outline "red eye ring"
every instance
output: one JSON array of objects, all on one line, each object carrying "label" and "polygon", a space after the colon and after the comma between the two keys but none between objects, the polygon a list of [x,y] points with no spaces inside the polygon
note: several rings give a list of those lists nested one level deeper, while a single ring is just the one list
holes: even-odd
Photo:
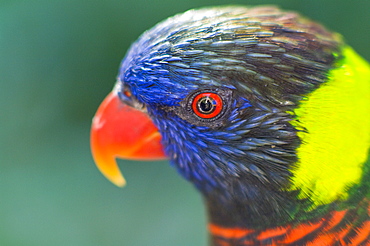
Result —
[{"label": "red eye ring", "polygon": [[211,92],[207,92],[205,93],[201,93],[194,97],[194,98],[192,102],[192,109],[195,114],[200,117],[205,119],[209,119],[213,118],[217,116],[221,113],[223,107],[223,103],[222,99],[218,94]]}]

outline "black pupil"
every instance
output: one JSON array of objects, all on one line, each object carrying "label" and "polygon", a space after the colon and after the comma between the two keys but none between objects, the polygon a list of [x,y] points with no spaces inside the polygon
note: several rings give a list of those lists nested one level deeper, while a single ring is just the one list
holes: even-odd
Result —
[{"label": "black pupil", "polygon": [[204,114],[208,114],[212,113],[215,109],[216,107],[215,102],[212,98],[208,97],[202,97],[198,102],[198,108],[200,112]]}]

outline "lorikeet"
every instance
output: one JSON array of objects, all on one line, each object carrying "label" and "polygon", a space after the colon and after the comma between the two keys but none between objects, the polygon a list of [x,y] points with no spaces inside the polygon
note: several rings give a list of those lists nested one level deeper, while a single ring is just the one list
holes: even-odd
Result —
[{"label": "lorikeet", "polygon": [[212,246],[264,245],[370,245],[370,188],[368,155],[370,143],[370,66],[352,48],[345,44],[340,35],[329,31],[322,26],[295,13],[268,6],[256,7],[233,6],[206,8],[188,11],[165,20],[143,34],[131,47],[121,65],[117,83],[94,117],[91,135],[91,143],[94,159],[101,172],[116,185],[123,186],[125,182],[115,162],[115,158],[148,159],[168,158],[182,176],[194,184],[204,197],[209,216],[208,226]]}]

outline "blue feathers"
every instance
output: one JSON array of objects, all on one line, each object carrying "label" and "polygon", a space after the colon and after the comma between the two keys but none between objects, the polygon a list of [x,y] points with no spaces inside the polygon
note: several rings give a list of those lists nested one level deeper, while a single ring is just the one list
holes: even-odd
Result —
[{"label": "blue feathers", "polygon": [[[281,210],[277,214],[283,214],[286,198],[293,194],[284,190],[290,181],[291,171],[297,161],[296,148],[301,144],[295,129],[289,122],[295,118],[291,113],[304,97],[326,80],[326,71],[334,66],[334,54],[338,52],[338,43],[324,30],[317,26],[312,27],[306,22],[298,23],[293,15],[285,14],[274,8],[263,9],[264,15],[257,9],[227,7],[190,11],[166,20],[145,33],[133,44],[121,65],[118,83],[131,92],[140,107],[144,107],[162,134],[162,142],[173,166],[187,179],[191,181],[210,201],[225,204],[234,201],[233,205],[243,204],[243,214],[257,214],[252,220],[257,222],[265,211]],[[195,101],[196,97],[204,93],[215,95],[217,100],[210,105],[217,105],[208,112],[199,114],[200,103]],[[319,29],[320,37],[311,33],[313,28]],[[205,110],[209,99],[206,95],[202,106]]]},{"label": "blue feathers", "polygon": [[[243,97],[238,97],[229,101],[229,108],[223,117],[223,123],[215,127],[209,122],[209,126],[192,124],[179,116],[179,105],[170,110],[164,111],[160,109],[154,109],[149,112],[162,134],[165,151],[170,158],[172,163],[185,178],[191,181],[205,194],[210,194],[216,190],[225,192],[220,195],[220,199],[230,199],[228,188],[231,183],[239,184],[239,189],[247,189],[254,184],[255,180],[265,183],[279,183],[283,181],[282,177],[289,176],[288,165],[296,157],[281,146],[286,145],[293,140],[291,135],[285,142],[283,138],[268,138],[270,127],[279,127],[287,130],[286,120],[291,116],[284,115],[280,112],[264,112],[261,108],[255,113],[249,100]],[[271,168],[272,172],[265,165],[277,166]],[[241,116],[249,113],[250,117],[246,118]],[[274,174],[278,170],[281,174]]]}]

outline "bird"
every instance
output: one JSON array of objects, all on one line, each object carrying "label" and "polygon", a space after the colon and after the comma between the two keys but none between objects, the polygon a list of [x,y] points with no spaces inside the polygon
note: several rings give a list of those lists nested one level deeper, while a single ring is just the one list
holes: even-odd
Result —
[{"label": "bird", "polygon": [[208,7],[193,9],[166,19],[144,33],[132,45],[121,63],[117,80],[111,93],[106,97],[93,118],[91,130],[91,150],[96,165],[109,180],[118,186],[124,186],[126,182],[116,163],[116,158],[143,160],[168,159],[172,166],[202,194],[208,217],[209,244],[213,246],[276,245],[324,245],[370,245],[370,164],[368,155],[370,143],[370,64],[346,44],[342,36],[295,12],[283,10],[275,6],[237,6]]}]

